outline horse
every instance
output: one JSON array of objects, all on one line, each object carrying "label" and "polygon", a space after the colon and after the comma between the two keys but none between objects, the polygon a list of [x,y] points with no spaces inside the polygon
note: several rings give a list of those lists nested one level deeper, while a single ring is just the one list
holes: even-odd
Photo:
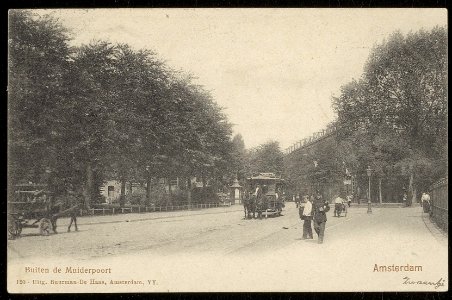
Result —
[{"label": "horse", "polygon": [[249,193],[246,190],[244,193],[244,198],[243,196],[242,202],[244,210],[244,219],[247,219],[247,209],[250,197]]},{"label": "horse", "polygon": [[76,205],[69,209],[70,221],[67,232],[68,231],[69,232],[71,231],[71,227],[74,222],[75,231],[78,231],[77,222],[77,215],[82,206],[80,203]]},{"label": "horse", "polygon": [[75,231],[78,231],[77,220],[77,216],[80,210],[84,205],[82,201],[73,192],[69,192],[66,196],[64,200],[60,199],[57,204],[52,207],[52,214],[50,219],[51,221],[54,233],[57,233],[57,221],[59,217],[66,216],[70,216],[70,222],[68,227],[67,232],[71,231],[72,224],[74,223]]},{"label": "horse", "polygon": [[255,195],[247,195],[249,196],[245,197],[243,204],[244,205],[245,219],[250,219],[251,217],[251,213],[253,214],[251,218],[255,218],[256,206],[256,199]]}]

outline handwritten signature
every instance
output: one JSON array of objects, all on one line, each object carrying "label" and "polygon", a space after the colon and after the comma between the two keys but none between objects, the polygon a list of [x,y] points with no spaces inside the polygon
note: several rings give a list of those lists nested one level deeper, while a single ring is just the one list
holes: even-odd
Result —
[{"label": "handwritten signature", "polygon": [[416,280],[412,279],[407,276],[406,276],[402,279],[404,280],[403,284],[410,285],[419,285],[434,286],[435,289],[437,289],[440,287],[444,287],[445,283],[445,279],[441,278],[440,279],[436,281],[420,280]]}]

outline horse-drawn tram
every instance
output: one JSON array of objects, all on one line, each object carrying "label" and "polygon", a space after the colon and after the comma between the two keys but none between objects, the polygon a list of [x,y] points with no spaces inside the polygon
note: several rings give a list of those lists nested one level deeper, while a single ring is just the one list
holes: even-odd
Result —
[{"label": "horse-drawn tram", "polygon": [[14,189],[8,198],[8,238],[16,238],[20,236],[23,228],[39,228],[40,235],[48,235],[52,227],[52,203],[50,194],[46,189],[46,185],[33,184],[14,185]]},{"label": "horse-drawn tram", "polygon": [[[255,207],[259,218],[264,213],[266,217],[270,215],[275,215],[280,216],[283,208],[284,208],[284,199],[283,195],[284,185],[284,180],[279,176],[277,176],[273,173],[260,173],[256,175],[247,178],[248,186],[250,187],[251,197],[255,199],[256,203]],[[261,192],[257,190],[258,186]]]}]

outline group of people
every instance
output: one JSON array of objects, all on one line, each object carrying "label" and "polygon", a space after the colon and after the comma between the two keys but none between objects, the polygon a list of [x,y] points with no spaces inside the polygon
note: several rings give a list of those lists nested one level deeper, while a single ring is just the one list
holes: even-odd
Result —
[{"label": "group of people", "polygon": [[[299,215],[303,222],[303,234],[302,239],[313,239],[312,224],[313,223],[315,231],[318,237],[318,243],[323,243],[326,223],[327,219],[326,214],[330,209],[329,202],[324,200],[321,194],[318,190],[315,195],[308,196],[310,195],[301,196],[299,202],[295,202],[299,210]],[[340,212],[346,208],[346,203],[350,208],[353,196],[345,196],[345,194],[341,194],[334,199],[335,209],[335,216],[340,216]]]},{"label": "group of people", "polygon": [[303,228],[303,234],[302,239],[313,239],[312,225],[311,224],[313,221],[314,229],[318,237],[318,242],[319,244],[323,243],[324,237],[325,228],[327,219],[326,214],[330,209],[328,201],[324,201],[322,196],[318,190],[315,195],[308,196],[304,196],[303,199],[304,205],[299,205],[299,210],[300,218],[304,221]]},{"label": "group of people", "polygon": [[[421,196],[420,203],[420,204],[422,207],[424,212],[427,213],[431,212],[431,199],[429,193],[426,191],[424,191]],[[411,206],[411,204],[408,200],[408,195],[406,191],[404,191],[402,199],[403,206],[407,207]]]}]

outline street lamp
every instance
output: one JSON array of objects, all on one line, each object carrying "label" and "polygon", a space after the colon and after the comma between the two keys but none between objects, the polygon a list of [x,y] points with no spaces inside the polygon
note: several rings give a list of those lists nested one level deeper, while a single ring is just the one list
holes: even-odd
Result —
[{"label": "street lamp", "polygon": [[371,204],[371,176],[372,170],[369,165],[367,169],[366,168],[367,175],[369,179],[368,196],[368,208],[367,212],[368,214],[372,213]]}]

